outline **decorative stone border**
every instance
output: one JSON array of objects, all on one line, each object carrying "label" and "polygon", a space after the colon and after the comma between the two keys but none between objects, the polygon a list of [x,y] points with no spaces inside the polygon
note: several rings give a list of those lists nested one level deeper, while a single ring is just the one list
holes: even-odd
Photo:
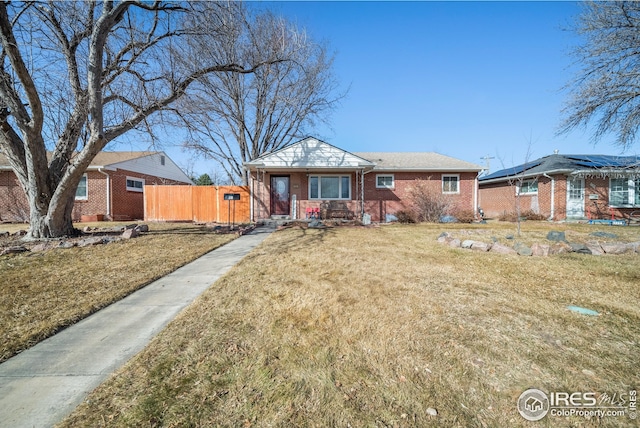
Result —
[{"label": "decorative stone border", "polygon": [[[84,227],[82,236],[74,238],[67,238],[36,241],[29,247],[26,245],[20,245],[12,246],[0,249],[0,256],[25,252],[41,252],[59,248],[64,249],[76,247],[84,247],[115,242],[122,240],[135,238],[141,234],[149,231],[148,225],[144,224],[132,224],[124,227],[98,228]],[[21,230],[10,236],[20,237],[26,235],[26,231]],[[8,236],[0,231],[0,236]]]},{"label": "decorative stone border", "polygon": [[512,247],[496,242],[489,243],[468,239],[462,241],[448,232],[442,232],[436,241],[454,248],[458,248],[469,249],[482,252],[492,252],[502,254],[515,254],[523,256],[548,256],[556,254],[568,253],[573,252],[581,254],[600,255],[615,255],[629,253],[640,254],[640,241],[636,242],[628,243],[615,242],[611,243],[601,243],[597,241],[590,241],[584,244],[576,243],[568,243],[563,232],[552,231],[547,235],[547,239],[553,242],[552,244],[534,243],[530,247],[520,242],[515,242]]}]

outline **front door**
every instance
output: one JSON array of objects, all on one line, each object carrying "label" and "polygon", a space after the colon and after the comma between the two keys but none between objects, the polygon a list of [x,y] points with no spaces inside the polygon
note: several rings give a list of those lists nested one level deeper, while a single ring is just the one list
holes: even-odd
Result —
[{"label": "front door", "polygon": [[271,176],[271,215],[281,215],[288,216],[290,213],[290,204],[289,181],[289,176]]},{"label": "front door", "polygon": [[567,205],[566,210],[568,218],[583,218],[585,211],[585,182],[583,178],[575,178],[567,177]]}]

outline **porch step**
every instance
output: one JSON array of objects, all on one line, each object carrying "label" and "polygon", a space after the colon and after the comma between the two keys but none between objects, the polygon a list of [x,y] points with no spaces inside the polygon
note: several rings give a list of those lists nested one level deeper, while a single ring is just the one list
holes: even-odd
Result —
[{"label": "porch step", "polygon": [[259,220],[266,226],[273,228],[290,223],[292,220],[289,218],[273,218],[273,217],[269,219]]}]

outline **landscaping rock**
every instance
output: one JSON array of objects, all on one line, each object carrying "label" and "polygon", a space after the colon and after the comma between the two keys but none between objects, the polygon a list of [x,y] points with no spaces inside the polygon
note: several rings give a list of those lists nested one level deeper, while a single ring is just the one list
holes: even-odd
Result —
[{"label": "landscaping rock", "polygon": [[534,243],[531,247],[532,255],[535,256],[548,257],[551,253],[551,246],[546,244]]},{"label": "landscaping rock", "polygon": [[318,220],[313,220],[309,223],[308,227],[311,228],[318,228],[316,229],[326,228],[326,227],[323,222],[322,222]]},{"label": "landscaping rock", "polygon": [[489,251],[492,246],[491,244],[483,243],[485,242],[474,241],[472,245],[471,244],[471,249],[474,250],[484,252]]},{"label": "landscaping rock", "polygon": [[519,255],[524,256],[531,256],[533,255],[533,251],[529,247],[524,244],[520,242],[516,242],[514,245],[514,249]]},{"label": "landscaping rock", "polygon": [[557,242],[551,246],[551,249],[550,254],[558,254],[569,253],[573,251],[573,250],[569,244],[565,242]]},{"label": "landscaping rock", "polygon": [[149,231],[149,226],[146,224],[141,224],[136,226],[135,230],[139,231],[137,232],[145,233]]},{"label": "landscaping rock", "polygon": [[504,237],[508,240],[512,240],[514,239],[514,235],[512,234],[508,234]]},{"label": "landscaping rock", "polygon": [[13,247],[9,247],[2,249],[4,250],[0,250],[0,256],[8,254],[15,254],[24,252],[29,251],[26,247],[22,246],[11,246]]},{"label": "landscaping rock", "polygon": [[441,243],[446,243],[448,242],[447,238],[451,238],[451,235],[447,232],[443,232],[438,236],[437,241]]},{"label": "landscaping rock", "polygon": [[57,248],[66,249],[75,247],[77,244],[76,242],[70,241],[64,241],[60,242]]},{"label": "landscaping rock", "polygon": [[631,249],[627,244],[617,243],[602,243],[601,246],[603,251],[607,254],[623,254],[627,252]]},{"label": "landscaping rock", "polygon": [[91,232],[92,228],[90,226],[86,226],[82,229],[84,233],[88,233]]},{"label": "landscaping rock", "polygon": [[138,225],[139,224],[129,224],[124,227],[125,230],[131,229],[135,229]]},{"label": "landscaping rock", "polygon": [[103,236],[102,238],[102,242],[103,244],[107,244],[120,241],[124,239],[120,236]]},{"label": "landscaping rock", "polygon": [[547,239],[551,241],[558,242],[566,242],[566,239],[565,232],[559,231],[549,231],[547,235]]},{"label": "landscaping rock", "polygon": [[490,251],[493,252],[500,254],[517,254],[517,252],[512,248],[508,246],[498,243],[494,243],[491,247]]},{"label": "landscaping rock", "polygon": [[597,232],[593,232],[589,235],[602,238],[606,238],[617,239],[618,237],[616,234],[607,232],[599,231],[595,231]]},{"label": "landscaping rock", "polygon": [[570,243],[569,246],[571,247],[572,251],[581,254],[587,254],[591,255],[592,253],[590,249],[585,245],[578,243]]},{"label": "landscaping rock", "polygon": [[589,250],[590,250],[592,255],[604,255],[604,252],[599,242],[587,242],[586,245]]},{"label": "landscaping rock", "polygon": [[0,238],[4,237],[8,237],[10,236],[10,232],[6,231],[0,231]]},{"label": "landscaping rock", "polygon": [[19,237],[24,236],[28,233],[27,232],[26,230],[19,230],[15,232],[14,232],[12,236],[16,236]]},{"label": "landscaping rock", "polygon": [[451,238],[449,242],[448,243],[449,246],[454,248],[458,248],[461,246],[461,242],[459,239],[455,238]]},{"label": "landscaping rock", "polygon": [[636,242],[634,242],[627,244],[635,253],[640,253],[640,241]]},{"label": "landscaping rock", "polygon": [[97,237],[91,237],[80,240],[77,242],[77,246],[80,247],[84,247],[102,244],[103,243],[103,239],[104,238],[100,237],[95,236]]},{"label": "landscaping rock", "polygon": [[429,408],[426,409],[426,413],[430,416],[437,416],[438,414],[437,410],[434,408],[429,407]]},{"label": "landscaping rock", "polygon": [[465,240],[461,242],[461,247],[465,249],[471,249],[472,246],[474,242],[473,240]]},{"label": "landscaping rock", "polygon": [[59,241],[47,241],[49,242],[44,242],[37,244],[31,248],[32,253],[33,252],[40,252],[52,249],[58,247],[60,243]]},{"label": "landscaping rock", "polygon": [[128,228],[122,233],[121,237],[125,239],[128,239],[135,238],[140,235],[139,234],[138,231],[134,228]]}]

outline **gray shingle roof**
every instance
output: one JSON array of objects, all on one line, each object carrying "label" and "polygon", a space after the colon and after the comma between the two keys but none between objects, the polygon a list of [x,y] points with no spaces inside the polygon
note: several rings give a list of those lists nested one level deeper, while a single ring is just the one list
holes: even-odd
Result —
[{"label": "gray shingle roof", "polygon": [[482,166],[433,152],[358,152],[353,153],[376,164],[374,170],[407,170],[426,171],[430,170],[445,171],[479,171],[483,169]]},{"label": "gray shingle roof", "polygon": [[[161,152],[145,151],[135,151],[131,152],[127,151],[110,152],[102,151],[97,154],[90,164],[91,167],[99,167],[106,166],[143,157],[160,153]],[[0,153],[0,168],[10,168],[10,166],[6,156]]]}]

